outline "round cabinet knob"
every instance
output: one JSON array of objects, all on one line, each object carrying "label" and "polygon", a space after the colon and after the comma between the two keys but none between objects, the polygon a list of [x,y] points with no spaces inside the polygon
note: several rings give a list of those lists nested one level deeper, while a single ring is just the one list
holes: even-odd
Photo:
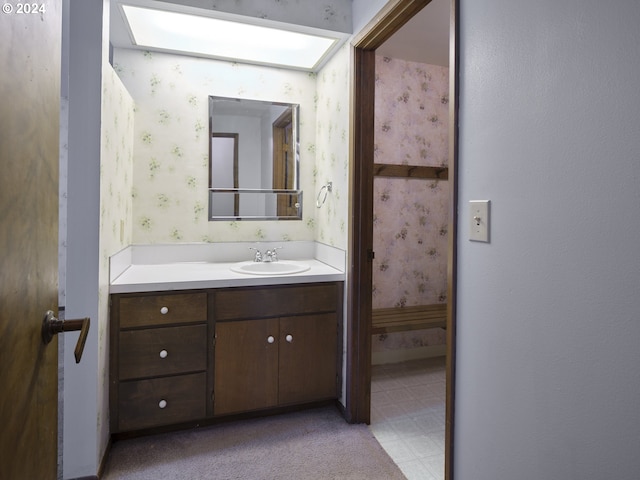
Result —
[{"label": "round cabinet knob", "polygon": [[268,336],[267,341],[269,344],[273,344],[275,342],[275,338],[272,336]]},{"label": "round cabinet knob", "polygon": [[165,401],[164,399],[160,401],[158,405],[159,405],[159,408],[164,409],[167,405],[166,399]]},{"label": "round cabinet knob", "polygon": [[292,343],[293,339],[293,336],[289,334],[285,336],[285,338],[287,342]]},{"label": "round cabinet knob", "polygon": [[168,313],[169,311],[168,307],[164,306],[162,308],[161,306],[160,313],[164,315]]},{"label": "round cabinet knob", "polygon": [[161,350],[159,354],[160,358],[164,358],[163,359],[167,357],[168,353],[166,350]]}]

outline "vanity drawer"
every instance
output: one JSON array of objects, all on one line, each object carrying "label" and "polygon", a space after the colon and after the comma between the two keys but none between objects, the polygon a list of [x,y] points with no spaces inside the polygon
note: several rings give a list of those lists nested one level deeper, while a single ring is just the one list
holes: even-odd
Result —
[{"label": "vanity drawer", "polygon": [[240,288],[216,291],[214,313],[216,321],[269,317],[324,312],[334,312],[338,307],[338,288],[335,283],[303,285],[256,288]]},{"label": "vanity drawer", "polygon": [[137,381],[123,382],[119,384],[118,431],[126,431],[163,425],[167,425],[201,419],[206,417],[206,373],[202,373]]},{"label": "vanity drawer", "polygon": [[119,336],[119,354],[118,358],[119,374],[119,380],[167,375],[206,370],[207,366],[207,324],[198,325],[156,328],[143,330],[136,330],[120,331]]},{"label": "vanity drawer", "polygon": [[207,295],[204,291],[199,293],[155,295],[123,297],[119,300],[120,328],[126,328],[183,323],[206,322],[207,318]]}]

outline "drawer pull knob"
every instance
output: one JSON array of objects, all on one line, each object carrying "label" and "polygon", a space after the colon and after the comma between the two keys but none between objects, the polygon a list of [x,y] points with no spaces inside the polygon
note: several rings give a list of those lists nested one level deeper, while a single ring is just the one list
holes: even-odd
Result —
[{"label": "drawer pull knob", "polygon": [[164,306],[162,308],[161,306],[160,312],[161,314],[166,315],[169,311],[168,307]]},{"label": "drawer pull knob", "polygon": [[168,354],[167,350],[161,350],[159,356],[164,359],[165,358],[166,358]]},{"label": "drawer pull knob", "polygon": [[268,336],[267,341],[269,344],[273,344],[275,342],[275,338],[272,336]]},{"label": "drawer pull knob", "polygon": [[167,405],[166,399],[165,401],[164,399],[160,401],[158,405],[160,407],[158,408],[164,409]]},{"label": "drawer pull knob", "polygon": [[285,336],[285,338],[288,343],[292,343],[293,339],[293,336],[289,334]]}]

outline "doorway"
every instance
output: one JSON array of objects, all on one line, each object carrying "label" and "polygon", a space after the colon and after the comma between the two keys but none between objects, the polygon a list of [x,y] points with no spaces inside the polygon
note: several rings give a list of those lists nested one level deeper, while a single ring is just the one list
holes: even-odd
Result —
[{"label": "doorway", "polygon": [[[347,387],[346,416],[350,422],[369,423],[371,418],[372,280],[372,269],[374,254],[373,244],[374,150],[375,51],[395,32],[428,4],[431,0],[399,0],[390,2],[352,42],[354,71],[353,92],[353,173],[351,212],[353,216],[353,227],[350,242],[349,303],[347,339]],[[457,182],[456,175],[457,143],[456,119],[457,107],[457,0],[451,0],[450,14],[449,111],[449,203],[448,226],[446,336],[446,409],[445,434],[445,478],[452,479],[454,383],[455,363],[455,274],[456,266]]]}]

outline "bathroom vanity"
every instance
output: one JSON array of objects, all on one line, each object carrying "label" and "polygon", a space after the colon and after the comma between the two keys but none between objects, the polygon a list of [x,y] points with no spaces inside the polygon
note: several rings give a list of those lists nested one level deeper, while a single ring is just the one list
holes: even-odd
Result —
[{"label": "bathroom vanity", "polygon": [[[110,313],[110,418],[112,433],[136,432],[142,430],[212,422],[224,416],[252,413],[337,399],[341,389],[343,285],[343,273],[314,260],[305,272],[294,275],[244,275],[236,273],[227,265],[214,265],[208,281],[203,280],[205,274],[192,274],[193,283],[170,269],[193,268],[195,264],[152,266],[148,271],[154,282],[142,282],[139,272],[131,271],[129,276],[112,283]],[[181,278],[177,283],[163,282],[161,271],[174,281]]]}]

